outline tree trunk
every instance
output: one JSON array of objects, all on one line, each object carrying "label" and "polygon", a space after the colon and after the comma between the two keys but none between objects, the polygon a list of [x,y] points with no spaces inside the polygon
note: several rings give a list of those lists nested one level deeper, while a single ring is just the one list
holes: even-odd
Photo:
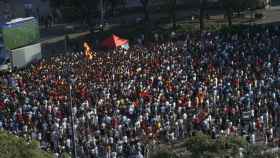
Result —
[{"label": "tree trunk", "polygon": [[114,11],[115,7],[114,9],[114,4],[111,4],[111,13],[113,18],[114,16]]},{"label": "tree trunk", "polygon": [[[111,11],[113,18],[115,16],[114,13],[117,6],[117,2],[116,2],[113,0],[111,2]],[[120,2],[119,1],[119,3],[120,3]]]},{"label": "tree trunk", "polygon": [[148,6],[146,5],[145,4],[144,9],[145,21],[148,22],[150,21],[149,13],[148,10]]},{"label": "tree trunk", "polygon": [[200,3],[200,31],[202,32],[204,29],[204,24],[205,26],[204,22],[205,10],[205,0],[201,0]]},{"label": "tree trunk", "polygon": [[126,4],[123,0],[122,2],[122,8],[125,9],[126,8]]},{"label": "tree trunk", "polygon": [[176,30],[176,3],[177,5],[176,0],[174,0],[173,4],[171,5],[173,5],[172,8],[173,6],[172,11],[172,24],[173,30]]},{"label": "tree trunk", "polygon": [[143,8],[145,18],[144,16],[145,20],[145,22],[147,22],[148,23],[150,19],[149,15],[148,6],[149,0],[140,0],[141,3]]},{"label": "tree trunk", "polygon": [[176,15],[175,10],[172,14],[172,24],[173,30],[176,30]]},{"label": "tree trunk", "polygon": [[238,13],[237,11],[238,17],[241,17],[241,9],[238,9]]},{"label": "tree trunk", "polygon": [[229,8],[227,10],[227,14],[228,24],[230,28],[232,25],[232,10],[233,9]]}]

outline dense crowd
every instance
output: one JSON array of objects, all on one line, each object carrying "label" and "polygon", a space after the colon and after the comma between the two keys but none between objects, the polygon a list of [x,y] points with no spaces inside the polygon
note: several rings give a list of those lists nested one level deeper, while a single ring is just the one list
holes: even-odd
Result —
[{"label": "dense crowd", "polygon": [[72,153],[71,110],[74,114],[73,122],[76,135],[77,150],[79,157],[103,157],[109,158],[124,157],[144,157],[147,152],[147,144],[166,143],[174,143],[192,135],[194,131],[202,131],[216,138],[222,135],[241,135],[247,138],[250,143],[261,141],[265,143],[274,142],[279,136],[280,102],[280,33],[278,25],[270,27],[258,27],[236,33],[205,33],[199,37],[192,34],[187,34],[183,42],[172,41],[166,42],[157,42],[149,46],[133,45],[129,50],[119,49],[103,52],[97,52],[97,56],[92,60],[85,59],[83,53],[74,53],[70,55],[61,55],[45,59],[27,68],[19,70],[1,76],[0,105],[0,128],[30,140],[38,140],[42,149],[51,151],[59,155],[64,152]]}]

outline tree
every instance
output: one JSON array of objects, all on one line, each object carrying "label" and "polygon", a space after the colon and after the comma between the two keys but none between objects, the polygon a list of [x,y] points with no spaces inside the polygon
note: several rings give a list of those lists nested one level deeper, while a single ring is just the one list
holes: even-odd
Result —
[{"label": "tree", "polygon": [[0,152],[0,158],[50,158],[54,157],[50,154],[39,149],[39,146],[37,142],[33,141],[29,143],[24,140],[23,138],[19,138],[10,134],[8,134],[4,132],[0,132],[0,147],[1,145]]},{"label": "tree", "polygon": [[125,5],[125,1],[123,0],[119,1],[121,0],[106,0],[106,2],[108,2],[110,6],[110,10],[113,17],[115,12],[115,11],[117,7],[121,5]]},{"label": "tree", "polygon": [[237,15],[240,15],[242,11],[249,9],[248,8],[246,5],[246,3],[249,1],[241,0],[237,0],[235,1],[235,5],[234,8],[235,6],[234,11],[235,11],[239,14]]},{"label": "tree", "polygon": [[145,22],[149,22],[150,20],[149,10],[150,0],[140,0],[141,6],[142,4],[142,10],[143,8]]},{"label": "tree", "polygon": [[63,4],[64,0],[50,0],[50,4],[51,8],[61,8]]},{"label": "tree", "polygon": [[197,135],[190,138],[186,141],[187,150],[188,150],[192,153],[192,157],[195,158],[206,158],[204,157],[211,158],[222,158],[231,156],[234,157],[238,157],[240,148],[245,148],[248,144],[244,138],[240,137],[235,137],[231,136],[227,137],[220,137],[219,139],[215,140],[216,139],[211,139],[210,136],[204,134],[200,132],[195,134]]},{"label": "tree", "polygon": [[[187,150],[188,150],[192,153],[192,158],[230,158],[228,157],[237,158],[274,158],[278,156],[279,158],[280,154],[280,153],[277,149],[277,151],[273,151],[273,149],[268,147],[269,146],[261,145],[253,145],[248,143],[243,137],[237,136],[226,136],[228,137],[223,136],[217,139],[211,139],[210,136],[204,134],[200,132],[198,132],[192,137],[188,139],[187,138],[186,144]],[[243,154],[241,156],[240,154],[241,150]],[[239,149],[244,149],[242,150]]]},{"label": "tree", "polygon": [[90,28],[92,25],[92,17],[94,13],[98,11],[99,1],[100,0],[82,0],[84,1],[76,0],[67,0],[69,1],[73,1],[73,5],[75,5],[72,7],[77,7],[77,8],[81,14],[81,15],[80,19],[83,20]]},{"label": "tree", "polygon": [[53,8],[60,8],[62,9],[62,13],[64,16],[64,18],[70,17],[76,20],[81,20],[79,21],[84,22],[88,25],[91,26],[92,24],[92,18],[94,14],[98,11],[99,2],[101,1],[97,0],[82,0],[84,1],[78,0],[50,0],[50,3]]},{"label": "tree", "polygon": [[151,158],[178,158],[178,156],[177,156],[173,153],[167,150],[161,150],[151,155]]},{"label": "tree", "polygon": [[177,0],[165,0],[165,3],[166,9],[168,13],[172,23],[172,27],[175,31],[176,27],[176,12]]},{"label": "tree", "polygon": [[186,141],[186,145],[187,149],[188,150],[192,153],[192,157],[195,158],[202,158],[209,154],[210,153],[214,153],[210,151],[213,150],[214,144],[214,140],[210,138],[211,137],[200,132],[198,133],[196,133],[196,135],[190,138]]},{"label": "tree", "polygon": [[240,148],[245,148],[248,144],[248,143],[244,138],[237,136],[229,136],[227,137],[221,137],[215,141],[215,145],[216,149],[215,151],[217,154],[218,152],[221,157],[228,157],[232,156],[233,157],[237,157],[239,156]]},{"label": "tree", "polygon": [[237,1],[229,0],[221,0],[222,6],[223,7],[225,11],[225,15],[227,18],[229,27],[233,26],[232,25],[232,21],[233,9],[235,5],[237,5],[238,0]]},{"label": "tree", "polygon": [[121,0],[120,3],[122,5],[122,9],[125,9],[126,8],[127,0]]},{"label": "tree", "polygon": [[279,158],[280,154],[278,150],[276,153],[274,152],[272,152],[271,148],[266,147],[268,146],[260,145],[249,145],[245,148],[246,150],[244,152],[244,158],[274,158],[278,156]]},{"label": "tree", "polygon": [[[226,15],[228,22],[228,24],[231,28],[232,24],[232,18],[233,14],[235,11],[239,13],[242,11],[247,10],[245,9],[250,9],[252,18],[253,16],[253,12],[258,8],[262,6],[264,0],[220,0],[220,2],[225,12],[225,17]],[[264,5],[263,6],[264,8]]]},{"label": "tree", "polygon": [[253,15],[255,10],[258,8],[258,4],[260,3],[260,0],[247,0],[245,4],[246,8],[248,8],[251,12],[251,21],[253,19]]},{"label": "tree", "polygon": [[204,24],[205,20],[204,22],[205,16],[205,12],[206,8],[207,0],[200,0],[200,29],[201,33],[204,29],[205,22]]},{"label": "tree", "polygon": [[62,153],[61,158],[71,158],[71,156],[67,153]]}]

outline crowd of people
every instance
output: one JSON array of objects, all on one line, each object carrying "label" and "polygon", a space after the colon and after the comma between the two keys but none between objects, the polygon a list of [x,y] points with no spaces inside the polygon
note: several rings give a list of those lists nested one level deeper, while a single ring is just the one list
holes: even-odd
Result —
[{"label": "crowd of people", "polygon": [[[274,142],[279,136],[280,102],[280,35],[279,26],[252,28],[235,33],[225,33],[219,32],[205,33],[201,36],[186,34],[184,42],[171,41],[157,42],[149,46],[133,45],[129,50],[121,49],[110,50],[105,52],[98,52],[92,60],[84,59],[84,52],[67,55],[60,55],[44,59],[26,68],[2,75],[0,79],[0,129],[5,130],[29,140],[38,140],[42,149],[54,152],[58,156],[65,152],[72,153],[73,137],[71,122],[74,125],[75,139],[77,151],[80,158],[93,158],[98,157],[111,158],[144,157],[148,152],[147,144],[168,143],[173,143],[192,136],[195,131],[202,131],[216,138],[222,135],[240,135],[246,137],[251,144],[260,141],[264,143]],[[71,117],[71,110],[73,115],[73,123]]]}]

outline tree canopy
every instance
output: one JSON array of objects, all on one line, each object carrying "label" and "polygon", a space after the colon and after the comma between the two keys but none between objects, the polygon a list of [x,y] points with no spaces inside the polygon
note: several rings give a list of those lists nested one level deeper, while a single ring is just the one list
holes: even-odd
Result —
[{"label": "tree canopy", "polygon": [[5,132],[0,132],[0,158],[50,158],[54,157],[50,154],[46,152],[39,149],[39,145],[37,142],[33,141],[32,141],[29,143],[25,140],[22,138],[20,138],[10,134],[8,134]]},{"label": "tree canopy", "polygon": [[191,152],[191,157],[194,158],[225,158],[229,157],[240,158],[244,157],[245,158],[256,158],[260,157],[265,158],[275,157],[278,153],[274,153],[270,151],[268,147],[264,145],[253,145],[248,143],[245,139],[245,138],[238,136],[229,136],[225,137],[223,136],[217,139],[212,139],[211,137],[200,132],[199,132],[194,136],[189,138],[186,142],[186,144],[187,150]]}]

